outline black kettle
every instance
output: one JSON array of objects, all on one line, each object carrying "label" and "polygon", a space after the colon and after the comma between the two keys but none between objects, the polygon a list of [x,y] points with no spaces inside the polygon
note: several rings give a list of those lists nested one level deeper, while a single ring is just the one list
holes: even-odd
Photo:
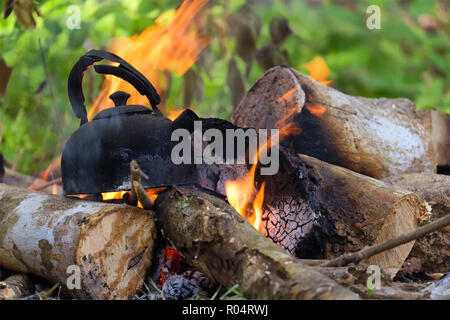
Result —
[{"label": "black kettle", "polygon": [[[148,176],[148,180],[142,179],[143,188],[152,188],[173,185],[191,184],[198,181],[197,167],[192,164],[174,164],[171,160],[172,147],[178,142],[171,141],[171,133],[178,128],[184,128],[193,133],[193,121],[200,119],[190,110],[185,110],[174,122],[167,118],[156,108],[160,101],[160,96],[148,79],[128,63],[116,55],[102,50],[91,50],[79,59],[71,71],[68,81],[68,92],[71,105],[76,116],[81,119],[80,128],[68,139],[63,152],[61,162],[63,189],[64,195],[93,194],[104,192],[131,190],[130,171],[130,160],[136,160],[143,172]],[[88,122],[82,85],[83,74],[86,68],[103,59],[118,63],[118,66],[108,65],[94,65],[96,73],[114,75],[128,82],[136,88],[139,93],[147,97],[151,105],[151,109],[141,105],[126,105],[130,94],[120,91],[109,96],[116,106],[102,111]]]}]

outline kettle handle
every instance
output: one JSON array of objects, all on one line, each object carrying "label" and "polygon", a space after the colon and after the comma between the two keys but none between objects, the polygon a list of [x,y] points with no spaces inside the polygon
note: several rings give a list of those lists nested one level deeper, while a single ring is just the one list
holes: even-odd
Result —
[{"label": "kettle handle", "polygon": [[91,50],[76,62],[70,73],[68,80],[68,93],[70,102],[73,110],[77,118],[81,119],[80,126],[88,121],[84,95],[82,89],[82,81],[85,71],[93,64],[104,59],[119,63],[119,66],[105,65],[95,65],[94,68],[97,73],[114,75],[126,81],[135,87],[139,93],[146,96],[150,103],[154,112],[158,114],[161,114],[156,105],[160,103],[161,99],[155,88],[145,76],[124,60],[116,55],[106,51],[100,50]]}]

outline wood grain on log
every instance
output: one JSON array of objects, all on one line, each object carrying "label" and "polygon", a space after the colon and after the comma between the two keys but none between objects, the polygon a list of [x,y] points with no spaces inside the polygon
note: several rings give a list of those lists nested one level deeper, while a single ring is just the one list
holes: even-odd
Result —
[{"label": "wood grain on log", "polygon": [[252,299],[357,299],[355,295],[312,268],[303,264],[297,259],[286,253],[256,230],[231,207],[224,201],[214,196],[195,190],[178,187],[173,187],[161,193],[155,203],[155,211],[165,235],[176,247],[179,252],[186,258],[188,262],[216,281],[229,288],[238,283],[245,297]]},{"label": "wood grain on log", "polygon": [[[38,275],[54,283],[59,283],[69,296],[96,299],[126,299],[137,291],[143,283],[146,271],[151,264],[154,241],[156,236],[153,212],[124,205],[109,204],[70,199],[63,199],[59,197],[0,184],[0,265],[10,270]],[[81,289],[67,289],[67,280],[75,271],[68,272],[67,267],[77,265],[80,269]]]},{"label": "wood grain on log", "polygon": [[436,165],[430,132],[426,130],[424,121],[417,112],[413,103],[406,99],[371,99],[346,95],[337,90],[322,84],[288,67],[274,67],[266,72],[254,85],[233,112],[231,121],[236,125],[242,127],[267,128],[279,128],[284,125],[294,122],[298,124],[302,131],[299,135],[284,142],[293,143],[297,152],[309,155],[324,161],[338,165],[375,178],[381,178],[400,173],[415,172],[435,172]]},{"label": "wood grain on log", "polygon": [[[383,179],[385,182],[395,186],[416,193],[426,200],[432,208],[430,221],[433,221],[450,213],[450,176],[434,174],[402,174]],[[450,227],[448,226],[440,230],[429,234],[422,238],[417,240],[408,257],[407,262],[414,258],[419,259],[421,266],[416,268],[416,271],[437,272],[448,272],[450,268]]]},{"label": "wood grain on log", "polygon": [[[429,211],[427,203],[414,193],[401,191],[390,187],[382,182],[334,165],[329,164],[305,155],[298,155],[294,157],[290,157],[293,167],[304,171],[299,170],[302,176],[310,178],[304,186],[308,200],[312,207],[319,216],[317,220],[322,225],[321,234],[313,233],[314,237],[299,246],[308,246],[313,240],[325,239],[323,249],[326,254],[321,258],[331,259],[345,252],[351,252],[359,250],[366,246],[377,244],[415,229],[421,221],[426,218]],[[415,242],[411,242],[376,255],[363,261],[366,264],[375,264],[394,275],[402,265]],[[328,225],[328,229],[324,226]]]}]

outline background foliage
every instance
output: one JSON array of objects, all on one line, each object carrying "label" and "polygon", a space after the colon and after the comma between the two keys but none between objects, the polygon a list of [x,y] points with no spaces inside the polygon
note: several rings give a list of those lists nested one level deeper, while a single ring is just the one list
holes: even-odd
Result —
[{"label": "background foliage", "polygon": [[[272,65],[287,64],[307,74],[306,64],[317,56],[323,57],[331,70],[332,86],[348,94],[372,97],[406,97],[412,99],[419,108],[433,108],[450,113],[450,35],[449,0],[380,0],[362,1],[340,0],[264,0],[256,1],[234,0],[211,0],[205,11],[207,18],[206,31],[210,38],[210,44],[201,54],[197,63],[182,77],[171,74],[171,85],[164,104],[168,110],[193,106],[200,116],[214,116],[229,119],[233,108],[245,91]],[[64,142],[80,123],[73,115],[67,96],[66,81],[73,63],[90,48],[107,48],[111,38],[131,36],[154,24],[154,18],[180,4],[179,0],[85,0],[44,0],[35,2],[35,9],[31,0],[15,0],[19,6],[5,19],[0,20],[0,151],[12,163],[23,148],[23,155],[18,162],[18,171],[33,172],[43,169],[61,152]],[[366,26],[368,4],[378,4],[381,8],[381,30],[368,30]],[[81,30],[70,30],[66,27],[67,9],[73,3],[81,7]],[[87,91],[88,100],[93,101],[98,93],[102,80],[99,76],[93,77]],[[6,8],[10,0],[1,0],[0,5]]]}]

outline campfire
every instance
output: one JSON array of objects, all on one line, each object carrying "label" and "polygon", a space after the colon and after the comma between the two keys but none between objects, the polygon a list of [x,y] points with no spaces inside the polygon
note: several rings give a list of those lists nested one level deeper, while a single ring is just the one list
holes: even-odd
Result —
[{"label": "campfire", "polygon": [[[318,56],[306,65],[310,77],[286,66],[276,66],[265,72],[234,109],[230,120],[199,117],[194,107],[174,111],[165,104],[166,71],[182,75],[189,70],[210,40],[202,33],[200,12],[207,0],[185,1],[177,10],[158,18],[155,25],[130,38],[114,39],[108,51],[91,50],[76,61],[68,79],[68,94],[75,115],[80,121],[80,126],[66,142],[64,150],[36,180],[22,188],[15,188],[11,172],[7,171],[0,192],[0,266],[13,271],[36,275],[61,286],[66,296],[93,299],[148,298],[152,295],[173,299],[211,296],[221,286],[230,288],[237,284],[245,297],[251,299],[351,299],[368,298],[425,299],[431,296],[422,283],[412,284],[407,288],[401,280],[411,277],[410,263],[420,261],[414,272],[430,275],[448,272],[448,231],[450,204],[450,177],[436,174],[437,164],[442,162],[434,150],[443,150],[442,141],[432,134],[436,121],[429,111],[418,111],[409,99],[366,98],[347,95],[331,87],[330,72],[324,59]],[[89,67],[105,77],[99,96],[88,112],[82,88],[83,75]],[[372,266],[379,268],[382,286],[368,293],[366,286]],[[68,272],[73,266],[80,273],[78,283]]]}]

